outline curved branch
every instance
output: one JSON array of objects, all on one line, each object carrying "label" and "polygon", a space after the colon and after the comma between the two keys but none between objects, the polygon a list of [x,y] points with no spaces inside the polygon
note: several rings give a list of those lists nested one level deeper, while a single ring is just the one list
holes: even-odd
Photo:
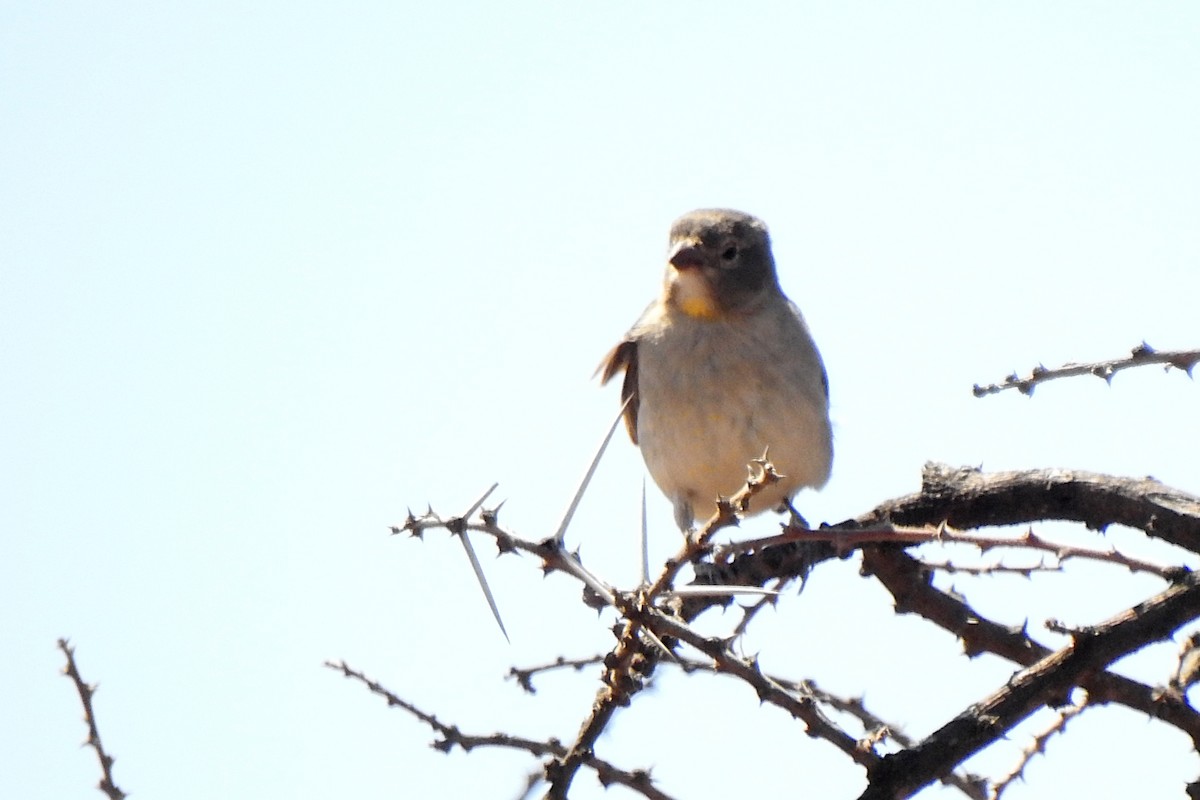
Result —
[{"label": "curved branch", "polygon": [[958,528],[1019,524],[1045,520],[1076,521],[1100,531],[1115,523],[1141,531],[1200,555],[1200,499],[1147,478],[1121,478],[1083,471],[1051,469],[989,473],[973,468],[956,468],[930,462],[922,471],[922,492],[885,503],[853,522],[867,528],[886,521],[904,525],[946,523]]},{"label": "curved branch", "polygon": [[[864,549],[863,571],[877,578],[894,595],[897,611],[916,613],[960,638],[968,657],[988,651],[1024,666],[1030,666],[1052,654],[1050,649],[1032,640],[1023,628],[1010,628],[982,617],[962,600],[930,585],[930,571],[899,548],[877,545]],[[1115,702],[1164,721],[1190,736],[1196,747],[1200,750],[1200,715],[1179,695],[1160,691],[1130,678],[1106,671],[1099,670],[1084,676],[1079,685],[1086,689],[1092,704]]]},{"label": "curved branch", "polygon": [[1167,638],[1179,627],[1200,615],[1200,575],[1188,574],[1154,598],[1118,614],[1101,625],[1075,631],[1071,645],[1038,661],[1009,680],[1001,689],[967,709],[915,747],[887,755],[869,771],[870,784],[858,800],[896,800],[909,796],[948,772],[972,754],[1003,736],[1005,732],[1043,705],[1053,704],[1088,674],[1098,670],[1152,642]]}]

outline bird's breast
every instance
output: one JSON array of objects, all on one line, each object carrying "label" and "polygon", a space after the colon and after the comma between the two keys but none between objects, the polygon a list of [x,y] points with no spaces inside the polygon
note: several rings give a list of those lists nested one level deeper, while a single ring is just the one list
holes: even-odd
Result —
[{"label": "bird's breast", "polygon": [[668,497],[692,500],[700,517],[708,516],[701,506],[721,495],[730,496],[744,484],[750,461],[769,449],[770,458],[785,479],[759,500],[760,507],[774,506],[803,486],[823,486],[831,464],[831,438],[819,356],[802,322],[795,315],[759,315],[756,319],[709,322],[680,315],[666,320],[639,339],[639,396],[638,437],[650,474]]}]

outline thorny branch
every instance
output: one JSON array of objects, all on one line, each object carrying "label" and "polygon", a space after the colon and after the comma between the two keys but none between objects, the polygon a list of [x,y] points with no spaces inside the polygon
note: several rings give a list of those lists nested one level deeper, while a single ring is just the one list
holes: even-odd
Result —
[{"label": "thorny branch", "polygon": [[762,672],[755,659],[740,657],[733,653],[726,640],[703,636],[675,618],[666,615],[654,608],[645,606],[629,606],[622,609],[625,614],[639,621],[662,636],[685,642],[711,659],[715,670],[738,677],[755,689],[760,701],[778,706],[806,724],[809,734],[829,741],[853,760],[869,768],[875,765],[879,758],[872,748],[860,747],[859,741],[836,726],[821,710],[810,695],[794,693]]},{"label": "thorny branch", "polygon": [[1026,377],[1020,377],[1014,372],[998,383],[981,386],[977,383],[972,389],[977,398],[1011,389],[1016,389],[1023,394],[1031,396],[1036,386],[1049,380],[1086,375],[1094,375],[1110,383],[1117,372],[1126,369],[1154,364],[1182,370],[1190,377],[1196,364],[1200,362],[1200,350],[1158,352],[1144,342],[1132,350],[1130,356],[1119,359],[1081,364],[1069,363],[1057,368],[1050,369],[1040,365],[1032,369]]},{"label": "thorny branch", "polygon": [[1018,780],[1023,779],[1025,769],[1036,755],[1044,753],[1048,742],[1053,736],[1064,733],[1068,723],[1088,707],[1086,701],[1082,701],[1061,710],[1052,724],[1034,736],[1032,742],[1022,751],[1020,759],[1011,771],[992,784],[988,793],[988,800],[997,800],[1007,788]]},{"label": "thorny branch", "polygon": [[[920,563],[901,550],[881,545],[864,548],[863,571],[879,580],[893,595],[897,612],[917,614],[961,639],[965,654],[971,658],[987,651],[1027,667],[1051,655],[1053,651],[1030,638],[1024,627],[1007,627],[982,617],[963,600],[933,587],[929,581],[930,576]],[[1092,704],[1115,702],[1162,720],[1188,734],[1200,748],[1200,715],[1183,700],[1126,677],[1102,670],[1085,677],[1081,684],[1087,691]]]},{"label": "thorny branch", "polygon": [[1175,630],[1200,615],[1200,575],[1189,574],[1152,599],[1120,613],[1101,625],[1075,630],[1071,644],[1028,667],[987,698],[972,705],[918,745],[888,755],[868,770],[869,785],[858,800],[898,800],[908,797],[1007,732],[1011,727],[1044,705],[1059,704],[1059,699],[1089,674],[1150,643],[1170,637]]},{"label": "thorny branch", "polygon": [[82,679],[74,659],[74,650],[65,638],[59,638],[56,644],[66,657],[67,663],[62,673],[73,681],[84,709],[84,719],[88,728],[87,745],[93,748],[97,755],[103,775],[97,787],[112,800],[122,800],[128,795],[115,784],[112,774],[112,768],[115,758],[107,754],[101,740],[91,700],[97,687],[88,684]]},{"label": "thorny branch", "polygon": [[[540,741],[506,734],[470,735],[462,733],[457,727],[443,723],[433,715],[421,710],[342,661],[335,662],[327,661],[325,666],[365,685],[371,692],[384,698],[390,707],[399,707],[432,728],[441,738],[434,743],[434,748],[447,753],[457,746],[468,752],[477,747],[495,747],[523,751],[538,757],[562,758],[567,750],[556,740]],[[626,771],[592,755],[585,759],[585,764],[594,770],[603,785],[617,784],[625,786],[653,800],[671,800],[670,796],[653,786],[650,774],[647,770]]]},{"label": "thorny branch", "polygon": [[1114,524],[1129,527],[1200,555],[1200,498],[1175,490],[1149,478],[1122,478],[1075,470],[1048,469],[987,474],[976,468],[954,468],[938,464],[928,464],[922,474],[922,491],[883,504],[853,522],[860,528],[869,528],[885,522],[901,525],[948,525],[958,529],[1023,524],[1047,520],[1079,521],[1091,529],[1101,531]]},{"label": "thorny branch", "polygon": [[721,529],[736,523],[755,495],[779,478],[765,456],[754,462],[758,469],[751,472],[745,487],[731,498],[718,500],[716,513],[698,533],[687,537],[681,552],[666,562],[660,575],[650,586],[638,591],[634,599],[615,598],[626,620],[621,629],[618,644],[605,659],[603,682],[589,714],[565,758],[547,766],[546,774],[550,784],[545,800],[564,800],[575,774],[619,708],[630,704],[633,695],[645,686],[645,678],[653,669],[661,654],[661,648],[648,647],[642,635],[645,621],[629,611],[633,609],[651,609],[656,599],[671,589],[680,570],[703,557],[714,534]]},{"label": "thorny branch", "polygon": [[[886,722],[867,710],[862,698],[846,698],[835,695],[820,688],[811,680],[796,681],[768,674],[767,679],[793,695],[809,698],[818,703],[855,718],[863,726],[865,734],[858,742],[858,749],[872,752],[876,746],[889,739],[904,747],[912,746],[918,741],[906,735],[898,726]],[[966,796],[975,800],[986,800],[986,781],[977,776],[954,772],[942,778],[943,783],[958,789]],[[722,672],[717,665],[692,659],[679,658],[679,665],[685,672]]]},{"label": "thorny branch", "polygon": [[1079,559],[1116,564],[1134,572],[1145,572],[1170,580],[1180,573],[1179,566],[1167,566],[1122,554],[1114,548],[1101,549],[1056,543],[1040,536],[1031,529],[1018,536],[992,536],[957,530],[944,524],[908,527],[888,523],[878,527],[848,530],[840,525],[813,530],[790,528],[780,535],[738,543],[721,548],[714,553],[714,561],[727,561],[730,555],[798,541],[810,544],[825,542],[833,544],[839,553],[846,554],[867,544],[884,543],[912,545],[925,544],[960,544],[973,546],[981,552],[1002,548],[1044,552],[1054,556],[1055,564],[1040,563],[1023,567],[1016,567],[1000,563],[993,566],[956,565],[950,562],[922,562],[931,568],[954,572],[1006,572],[1060,571],[1066,560]]},{"label": "thorny branch", "polygon": [[[830,742],[869,770],[872,780],[865,797],[904,796],[910,784],[940,779],[967,755],[987,745],[1045,703],[1062,704],[1074,685],[1086,689],[1088,704],[1116,702],[1144,712],[1187,733],[1200,747],[1200,717],[1179,690],[1156,689],[1106,670],[1106,664],[1200,615],[1194,576],[1185,563],[1200,551],[1200,500],[1147,479],[1130,479],[1058,470],[986,474],[976,470],[927,465],[921,492],[891,501],[855,519],[814,532],[787,530],[785,534],[712,551],[708,539],[719,526],[737,523],[737,504],[726,502],[700,536],[691,539],[651,586],[625,594],[588,575],[576,559],[555,542],[529,543],[499,528],[493,511],[465,526],[494,536],[501,552],[519,550],[539,555],[546,570],[562,570],[585,582],[602,604],[614,606],[622,618],[616,647],[605,658],[604,685],[573,744],[546,766],[550,798],[565,798],[573,775],[594,756],[594,745],[619,707],[629,704],[667,648],[684,642],[709,657],[712,669],[734,675],[805,723],[811,733]],[[763,675],[755,663],[736,656],[727,641],[695,634],[688,623],[709,608],[729,603],[730,594],[672,596],[674,582],[685,565],[694,568],[694,585],[760,587],[802,579],[819,562],[861,550],[864,574],[875,576],[896,597],[896,611],[917,613],[962,639],[967,655],[992,652],[1027,667],[1017,683],[1004,688],[984,702],[991,711],[984,724],[964,713],[943,728],[954,733],[958,748],[934,747],[943,731],[918,744],[891,737],[905,749],[881,757],[873,749],[884,733],[860,743],[821,714],[812,693]],[[922,563],[905,552],[913,545],[948,542],[973,545],[982,551],[999,547],[1051,552],[1059,563],[1068,558],[1091,558],[1154,574],[1172,583],[1160,596],[1099,628],[1075,633],[1073,644],[1056,652],[1032,640],[1024,629],[1011,629],[980,617],[963,599],[932,587],[931,572],[943,565]],[[1098,531],[1119,523],[1188,550],[1177,566],[1160,566],[1109,550],[1060,546],[1031,532],[1020,538],[986,536],[967,529],[1038,522],[1044,520],[1074,520]],[[416,535],[446,522],[431,512],[400,527]],[[983,784],[965,780],[958,786],[971,797],[984,790]],[[1153,624],[1142,621],[1161,607],[1171,611]],[[1013,779],[1009,776],[991,788],[993,798]],[[902,785],[897,785],[895,763],[904,764]],[[890,785],[897,794],[870,794]],[[747,610],[747,619],[766,600]],[[931,749],[944,754],[932,760]]]},{"label": "thorny branch", "polygon": [[589,666],[601,663],[603,659],[599,656],[592,656],[576,659],[570,659],[560,656],[554,662],[525,668],[511,667],[507,677],[513,678],[523,690],[530,694],[536,694],[536,689],[533,685],[533,676],[543,673],[563,669],[571,669],[578,672]]}]

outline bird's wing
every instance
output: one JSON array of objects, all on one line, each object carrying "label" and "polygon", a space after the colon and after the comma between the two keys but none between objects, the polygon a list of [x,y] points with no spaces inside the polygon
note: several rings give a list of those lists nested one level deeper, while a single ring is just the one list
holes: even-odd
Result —
[{"label": "bird's wing", "polygon": [[793,316],[798,323],[802,333],[813,353],[816,363],[820,370],[821,383],[826,401],[828,401],[830,395],[828,374],[822,359],[809,330],[806,322],[798,306],[789,299],[788,305]]},{"label": "bird's wing", "polygon": [[639,399],[638,394],[638,373],[637,342],[636,338],[628,338],[621,342],[608,353],[596,371],[601,375],[601,381],[604,385],[619,372],[624,371],[624,378],[621,397],[625,405],[624,416],[627,429],[633,442],[637,445],[637,420]]}]

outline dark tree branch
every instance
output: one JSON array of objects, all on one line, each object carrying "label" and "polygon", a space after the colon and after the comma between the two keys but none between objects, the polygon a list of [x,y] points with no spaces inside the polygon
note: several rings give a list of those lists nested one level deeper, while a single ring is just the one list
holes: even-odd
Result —
[{"label": "dark tree branch", "polygon": [[[1029,666],[1050,656],[1052,651],[1031,639],[1024,628],[1010,628],[984,618],[957,597],[934,588],[929,582],[931,574],[920,563],[898,548],[880,545],[864,549],[863,571],[878,579],[894,595],[897,612],[918,614],[960,638],[966,654],[972,657],[984,652],[990,652],[1022,665]],[[1191,737],[1195,745],[1200,749],[1200,715],[1181,698],[1154,689],[1129,678],[1105,671],[1098,671],[1085,677],[1081,684],[1088,692],[1090,703],[1116,702],[1173,725]]]},{"label": "dark tree branch", "polygon": [[87,745],[93,748],[97,755],[102,771],[102,778],[97,787],[112,800],[122,800],[128,795],[115,785],[112,773],[112,768],[115,758],[107,754],[102,744],[91,700],[97,687],[88,684],[82,679],[74,659],[74,650],[65,638],[59,638],[56,644],[66,657],[68,663],[62,673],[70,678],[75,685],[85,712],[84,719],[88,727]]},{"label": "dark tree branch", "polygon": [[1101,532],[1111,524],[1123,525],[1200,554],[1200,499],[1149,479],[1123,478],[1082,471],[1049,469],[985,474],[976,468],[957,468],[931,463],[922,472],[922,492],[879,505],[874,511],[854,520],[860,527],[872,527],[886,521],[902,525],[947,524],[960,529],[1055,520],[1077,521]]},{"label": "dark tree branch", "polygon": [[578,768],[594,758],[594,745],[620,708],[630,705],[633,696],[644,687],[646,678],[655,667],[659,656],[653,645],[648,645],[641,635],[642,624],[628,619],[620,628],[617,646],[604,659],[603,685],[573,744],[556,759],[546,765],[545,774],[549,785],[546,796],[549,800],[564,800]]},{"label": "dark tree branch", "polygon": [[1200,576],[1188,574],[1154,598],[1125,611],[1098,626],[1075,630],[1072,643],[1017,674],[1004,687],[967,709],[915,747],[887,755],[869,771],[869,785],[859,800],[902,800],[952,770],[954,766],[997,739],[1044,704],[1057,704],[1070,688],[1081,683],[1083,677],[1152,642],[1167,638],[1178,628],[1200,615]]}]

